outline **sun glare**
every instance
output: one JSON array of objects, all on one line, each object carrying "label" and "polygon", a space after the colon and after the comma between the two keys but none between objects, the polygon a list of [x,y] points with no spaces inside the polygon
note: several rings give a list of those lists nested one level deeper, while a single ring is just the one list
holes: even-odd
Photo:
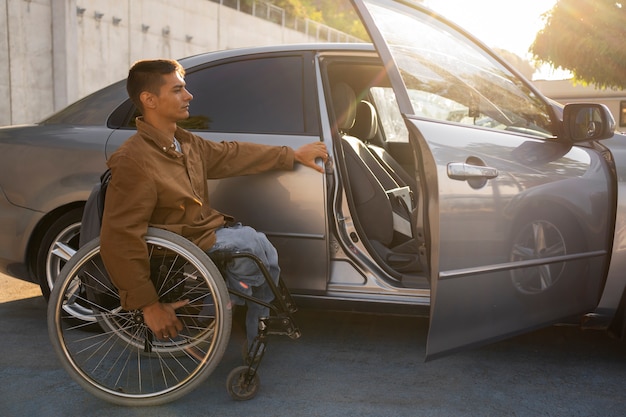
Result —
[{"label": "sun glare", "polygon": [[[528,61],[532,61],[532,56],[528,51],[538,31],[542,29],[544,24],[542,15],[551,9],[558,0],[530,0],[522,2],[513,2],[498,0],[475,0],[471,1],[463,0],[425,0],[423,4],[462,27],[490,47],[509,51]],[[542,66],[534,78],[549,79],[571,78],[570,72],[556,70],[546,66]]]},{"label": "sun glare", "polygon": [[41,297],[41,291],[38,285],[17,279],[4,274],[0,274],[0,287],[4,290],[0,292],[0,303],[4,303],[34,297]]},{"label": "sun glare", "polygon": [[532,0],[524,2],[510,2],[499,0],[474,0],[470,2],[463,0],[426,0],[425,5],[456,23],[490,46],[508,50],[524,58],[528,53],[528,49],[536,34],[543,26],[542,15],[554,6],[557,0]]}]

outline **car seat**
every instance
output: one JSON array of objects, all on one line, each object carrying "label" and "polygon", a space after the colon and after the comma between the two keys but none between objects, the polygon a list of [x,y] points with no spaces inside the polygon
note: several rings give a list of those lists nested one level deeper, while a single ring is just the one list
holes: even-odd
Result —
[{"label": "car seat", "polygon": [[354,124],[350,130],[350,135],[361,139],[366,145],[372,154],[399,185],[403,186],[407,185],[415,195],[418,191],[415,178],[407,172],[401,165],[382,145],[382,140],[378,140],[378,117],[374,106],[369,101],[361,100],[356,107],[356,112]]},{"label": "car seat", "polygon": [[399,272],[411,272],[420,270],[420,266],[416,243],[412,236],[410,217],[412,206],[409,187],[399,184],[371,152],[362,140],[349,134],[355,123],[356,111],[356,97],[352,88],[345,83],[338,83],[332,90],[333,107],[336,117],[337,129],[341,135],[342,147],[349,185],[358,223],[362,229],[370,245],[386,265]]}]

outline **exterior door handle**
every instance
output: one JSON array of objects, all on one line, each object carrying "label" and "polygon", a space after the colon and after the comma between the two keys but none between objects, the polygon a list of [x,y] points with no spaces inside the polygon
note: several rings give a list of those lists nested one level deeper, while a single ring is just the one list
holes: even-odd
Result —
[{"label": "exterior door handle", "polygon": [[462,181],[474,179],[492,179],[498,177],[498,169],[490,167],[465,163],[447,163],[447,174],[449,178]]}]

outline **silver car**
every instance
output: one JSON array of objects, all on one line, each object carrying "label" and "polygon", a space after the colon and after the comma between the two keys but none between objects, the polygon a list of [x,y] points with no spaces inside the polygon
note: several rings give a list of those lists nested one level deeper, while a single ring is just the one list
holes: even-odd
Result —
[{"label": "silver car", "polygon": [[[559,105],[547,99],[479,41],[421,6],[380,0],[354,0],[374,44],[328,44],[266,47],[208,53],[181,60],[187,71],[187,87],[194,95],[189,120],[180,124],[209,140],[237,140],[297,147],[314,140],[326,142],[331,155],[325,176],[301,167],[293,171],[210,181],[212,205],[267,234],[279,251],[283,277],[300,303],[430,315],[428,358],[554,323],[575,320],[590,326],[608,326],[616,314],[626,283],[626,137],[614,133],[614,121],[605,106],[594,104]],[[134,132],[135,109],[127,97],[123,80],[87,97],[38,124],[0,129],[0,271],[39,282],[46,297],[60,269],[76,249],[83,204],[105,167],[106,157]]]}]

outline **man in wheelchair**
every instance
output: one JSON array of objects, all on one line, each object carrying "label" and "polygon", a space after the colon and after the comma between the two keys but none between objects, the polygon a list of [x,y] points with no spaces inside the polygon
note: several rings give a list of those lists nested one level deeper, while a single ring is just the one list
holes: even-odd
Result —
[{"label": "man in wheelchair", "polygon": [[[158,339],[175,338],[184,327],[174,311],[186,304],[186,300],[169,303],[160,302],[154,285],[150,278],[150,265],[144,237],[149,226],[165,229],[183,236],[209,254],[214,251],[246,251],[259,258],[276,283],[280,271],[276,251],[265,235],[249,227],[233,223],[234,219],[211,208],[206,180],[259,173],[275,169],[291,170],[296,162],[323,172],[315,162],[318,157],[326,163],[327,149],[322,142],[311,143],[294,150],[285,146],[272,146],[239,142],[214,142],[205,140],[177,126],[177,122],[189,117],[189,106],[193,96],[185,87],[184,68],[175,60],[145,60],[136,62],[130,69],[127,81],[127,93],[142,115],[136,119],[137,133],[128,139],[107,161],[112,175],[107,191],[101,231],[100,249],[102,258],[112,282],[119,291],[122,307],[126,310],[142,310],[144,321]],[[229,286],[238,286],[238,291],[270,302],[273,296],[259,269],[249,258],[235,258],[229,262],[224,274]],[[258,333],[258,318],[268,315],[268,308],[249,302],[246,323],[248,347]]]}]

